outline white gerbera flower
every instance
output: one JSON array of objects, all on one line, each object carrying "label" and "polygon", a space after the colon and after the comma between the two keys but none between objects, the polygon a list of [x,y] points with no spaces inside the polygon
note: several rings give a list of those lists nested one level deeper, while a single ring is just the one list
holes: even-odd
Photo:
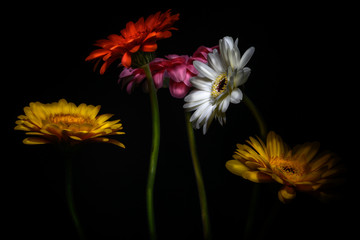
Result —
[{"label": "white gerbera flower", "polygon": [[219,53],[216,49],[209,53],[207,58],[208,62],[207,64],[197,61],[193,62],[194,67],[198,70],[199,74],[195,77],[191,78],[190,81],[194,88],[184,99],[186,103],[183,107],[188,111],[195,111],[190,119],[194,128],[198,129],[203,126],[203,133],[206,133],[214,117],[219,120],[221,125],[226,122],[226,117],[225,113],[229,106],[230,102],[236,104],[242,100],[243,96],[242,92],[238,87],[246,82],[250,74],[251,70],[245,66],[253,55],[255,48],[251,47],[241,56],[237,45],[238,39],[234,42],[233,37],[225,37],[219,40]]}]

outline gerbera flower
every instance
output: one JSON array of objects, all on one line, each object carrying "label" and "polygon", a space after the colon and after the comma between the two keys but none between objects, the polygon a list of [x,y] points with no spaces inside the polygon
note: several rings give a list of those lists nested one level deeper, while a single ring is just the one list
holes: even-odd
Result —
[{"label": "gerbera flower", "polygon": [[194,67],[198,70],[199,74],[189,80],[195,89],[190,92],[184,99],[186,103],[183,107],[188,111],[195,111],[190,119],[194,127],[198,129],[203,125],[203,133],[206,133],[214,117],[222,124],[226,122],[226,118],[225,113],[229,106],[230,102],[236,104],[242,100],[243,96],[242,92],[238,87],[246,82],[250,73],[250,68],[245,67],[252,56],[254,52],[254,47],[249,48],[242,57],[237,46],[238,39],[234,42],[231,37],[225,37],[219,41],[219,51],[215,50],[207,55],[208,64],[197,60],[193,62]]},{"label": "gerbera flower", "polygon": [[93,51],[85,60],[89,60],[98,59],[96,66],[101,60],[105,61],[100,70],[100,74],[103,74],[109,65],[120,58],[121,62],[124,67],[129,68],[132,64],[132,55],[140,51],[141,52],[150,53],[156,51],[157,47],[156,41],[162,39],[169,38],[173,34],[169,31],[177,29],[171,26],[179,19],[179,14],[171,15],[170,9],[164,13],[158,12],[154,15],[150,15],[146,20],[142,17],[135,23],[131,21],[126,24],[126,28],[120,31],[121,35],[113,34],[109,35],[107,39],[98,40],[94,45],[102,48]]},{"label": "gerbera flower", "polygon": [[319,147],[319,143],[315,142],[295,146],[292,150],[287,144],[283,142],[282,138],[273,132],[269,132],[267,136],[266,144],[260,139],[251,138],[246,142],[249,144],[237,144],[237,150],[233,156],[234,160],[231,160],[226,163],[226,167],[229,171],[246,179],[257,183],[268,182],[278,182],[284,186],[279,190],[278,195],[280,201],[286,203],[296,197],[296,191],[309,192],[323,198],[327,197],[326,188],[341,181],[338,175],[343,170],[338,164],[338,158],[332,153],[318,153]]},{"label": "gerbera flower", "polygon": [[24,139],[22,143],[32,145],[36,144],[59,143],[66,143],[73,144],[80,143],[84,141],[91,141],[112,143],[120,147],[125,148],[124,144],[114,139],[111,139],[106,136],[126,134],[121,131],[123,128],[120,120],[106,121],[114,115],[110,114],[106,114],[98,115],[101,106],[87,105],[83,103],[78,106],[70,102],[68,103],[64,98],[58,101],[50,104],[45,104],[38,102],[31,102],[28,106],[24,108],[25,115],[18,116],[19,120],[17,120],[15,130],[19,130],[26,131],[26,135],[34,135]]},{"label": "gerbera flower", "polygon": [[[190,78],[197,75],[198,72],[193,65],[194,60],[200,61],[206,63],[207,61],[207,54],[217,47],[208,48],[201,45],[192,56],[182,55],[181,56],[174,54],[168,55],[163,58],[155,58],[149,65],[153,76],[154,84],[157,89],[168,85],[171,95],[176,98],[183,98],[188,92],[192,86],[190,82]],[[134,87],[142,83],[145,78],[145,71],[141,68],[134,69],[130,68],[126,68],[120,73],[119,80],[119,84],[121,81],[123,86],[127,85],[126,89],[130,94]],[[168,83],[164,84],[164,79],[168,79]]]}]

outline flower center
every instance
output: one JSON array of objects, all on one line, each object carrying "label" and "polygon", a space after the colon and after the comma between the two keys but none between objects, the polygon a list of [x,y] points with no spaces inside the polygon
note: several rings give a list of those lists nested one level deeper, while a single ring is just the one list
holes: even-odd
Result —
[{"label": "flower center", "polygon": [[304,175],[306,171],[305,166],[300,163],[296,161],[293,161],[286,159],[276,157],[276,158],[270,160],[270,164],[272,169],[274,173],[280,177],[282,179],[288,182],[293,183],[300,181]]},{"label": "flower center", "polygon": [[56,114],[54,115],[49,117],[49,120],[53,123],[58,124],[62,124],[66,125],[79,124],[87,123],[89,122],[88,119],[82,116],[70,114]]},{"label": "flower center", "polygon": [[214,98],[218,97],[220,94],[224,92],[228,83],[228,81],[226,73],[221,73],[216,79],[212,86],[212,89],[211,96]]}]

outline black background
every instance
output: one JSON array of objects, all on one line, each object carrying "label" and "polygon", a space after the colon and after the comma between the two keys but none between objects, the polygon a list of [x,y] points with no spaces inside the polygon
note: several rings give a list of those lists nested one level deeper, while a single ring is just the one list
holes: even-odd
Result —
[{"label": "black background", "polygon": [[[89,239],[148,239],[145,202],[145,191],[151,142],[151,115],[148,95],[139,88],[130,95],[116,83],[121,70],[114,63],[103,76],[93,70],[93,64],[83,61],[94,48],[93,43],[123,29],[126,23],[169,8],[142,8],[108,5],[103,8],[86,8],[54,5],[6,9],[12,14],[2,20],[4,25],[3,50],[2,103],[5,132],[3,161],[3,208],[9,239],[32,237],[39,239],[77,239],[67,208],[64,193],[64,161],[53,146],[23,146],[24,132],[13,130],[17,116],[23,113],[23,108],[33,101],[52,102],[64,98],[77,104],[84,103],[102,106],[100,113],[112,113],[122,121],[126,135],[116,137],[127,146],[125,150],[109,144],[93,144],[83,147],[74,157],[74,195],[82,224]],[[358,111],[356,92],[357,76],[349,73],[355,66],[354,38],[356,30],[351,7],[325,6],[318,7],[294,4],[277,10],[264,7],[261,12],[256,8],[195,8],[189,7],[173,8],[172,13],[180,13],[180,20],[174,24],[178,29],[171,38],[159,41],[157,54],[160,58],[167,54],[191,55],[201,44],[209,47],[217,45],[219,39],[228,36],[239,39],[239,48],[242,53],[252,45],[257,49],[248,66],[253,70],[243,90],[256,104],[264,116],[270,130],[276,131],[290,145],[311,141],[320,141],[322,149],[336,152],[348,167],[347,180],[340,192],[341,199],[332,203],[322,203],[305,194],[299,194],[293,203],[281,207],[266,236],[284,239],[301,237],[312,239],[336,236],[351,236],[354,224],[358,222],[356,210],[357,176],[358,157],[356,151],[358,122],[355,118]],[[161,143],[155,189],[156,221],[159,239],[202,239],[201,222],[197,192],[187,140],[181,99],[174,99],[167,89],[159,89],[158,94],[161,119]],[[258,133],[257,126],[248,109],[242,103],[230,106],[227,113],[227,124],[223,127],[214,120],[206,136],[196,130],[197,145],[205,183],[214,239],[241,239],[246,219],[253,184],[227,171],[224,163],[231,158],[237,143],[243,143],[248,137]],[[277,189],[281,186],[262,184],[253,237],[259,232],[270,208],[277,202]]]}]

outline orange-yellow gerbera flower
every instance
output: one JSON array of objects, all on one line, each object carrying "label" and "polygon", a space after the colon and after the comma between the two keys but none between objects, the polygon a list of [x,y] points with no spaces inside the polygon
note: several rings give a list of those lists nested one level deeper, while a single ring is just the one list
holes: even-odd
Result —
[{"label": "orange-yellow gerbera flower", "polygon": [[156,41],[160,39],[169,38],[173,34],[169,31],[177,29],[171,26],[179,19],[179,14],[171,15],[170,9],[164,13],[158,12],[154,15],[150,15],[146,20],[142,17],[135,23],[131,21],[126,24],[126,28],[120,31],[121,35],[113,34],[109,35],[107,39],[98,40],[94,45],[102,48],[100,49],[94,50],[85,60],[99,59],[96,65],[103,59],[104,63],[100,70],[100,74],[104,73],[108,66],[116,60],[121,59],[122,66],[129,68],[132,63],[131,55],[139,51],[146,52],[152,52],[156,51],[157,47]]},{"label": "orange-yellow gerbera flower", "polygon": [[125,133],[121,131],[123,128],[120,120],[106,121],[114,115],[110,114],[104,114],[97,116],[101,106],[87,105],[83,103],[78,106],[70,102],[68,103],[64,98],[58,101],[49,104],[45,104],[38,102],[31,102],[30,105],[24,108],[25,115],[18,116],[19,120],[17,120],[15,130],[25,130],[27,135],[34,135],[24,139],[22,143],[32,145],[36,144],[59,143],[65,143],[74,144],[86,141],[108,142],[116,145],[125,148],[124,144],[116,140],[107,138],[110,135],[120,135]]},{"label": "orange-yellow gerbera flower", "polygon": [[234,160],[230,160],[225,164],[229,171],[246,179],[257,183],[266,182],[277,182],[283,185],[278,194],[279,200],[284,203],[288,202],[296,197],[296,191],[301,191],[314,193],[321,197],[326,197],[325,188],[330,185],[341,182],[338,176],[342,169],[338,164],[338,158],[332,153],[326,153],[318,154],[319,147],[319,143],[315,142],[298,145],[291,149],[283,142],[282,138],[273,132],[270,132],[267,136],[266,145],[260,138],[256,139],[252,137],[246,142],[249,144],[237,144],[237,150],[233,156]]}]

